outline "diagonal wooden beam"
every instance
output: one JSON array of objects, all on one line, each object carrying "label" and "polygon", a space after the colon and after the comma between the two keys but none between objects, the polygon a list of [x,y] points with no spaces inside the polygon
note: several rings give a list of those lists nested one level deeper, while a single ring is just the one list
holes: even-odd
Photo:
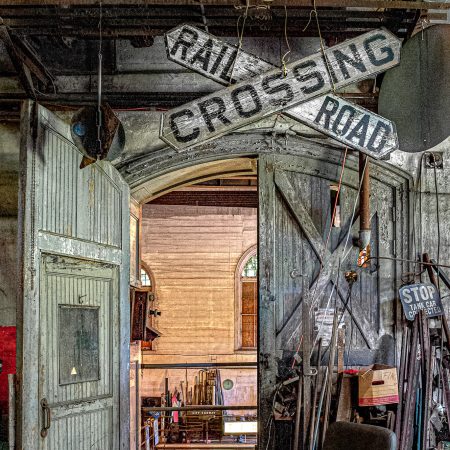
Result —
[{"label": "diagonal wooden beam", "polygon": [[31,73],[28,67],[27,67],[17,51],[15,46],[11,39],[10,35],[5,25],[0,25],[0,38],[3,42],[13,65],[17,72],[18,76],[23,88],[29,97],[36,99],[36,95],[32,78]]},{"label": "diagonal wooden beam", "polygon": [[[304,233],[307,239],[322,265],[322,269],[316,279],[310,287],[309,292],[316,296],[322,294],[330,282],[337,288],[338,294],[342,302],[369,349],[373,348],[375,344],[375,339],[370,329],[370,323],[365,320],[365,316],[359,305],[353,306],[356,316],[348,305],[345,305],[345,295],[342,289],[342,283],[340,284],[334,280],[342,275],[338,272],[339,261],[343,259],[344,253],[347,249],[347,233],[345,233],[338,246],[332,254],[326,247],[322,238],[303,203],[296,193],[292,184],[284,172],[280,171],[275,171],[274,178],[276,185],[298,224]],[[278,335],[282,335],[289,340],[298,330],[298,324],[293,323],[295,318],[298,314],[302,299],[300,299],[282,328],[278,331]],[[352,227],[352,233],[356,233],[358,228],[356,214],[353,223],[348,225]],[[360,320],[355,316],[362,318]]]},{"label": "diagonal wooden beam", "polygon": [[292,212],[298,224],[302,230],[311,246],[319,261],[322,263],[322,259],[326,251],[327,251],[323,242],[323,238],[317,230],[309,214],[288,178],[284,172],[275,170],[274,178],[275,184]]},{"label": "diagonal wooden beam", "polygon": [[23,62],[29,69],[32,74],[41,82],[45,85],[54,84],[55,79],[41,61],[35,52],[32,48],[26,41],[21,39],[15,35],[9,34],[12,42],[19,57]]}]

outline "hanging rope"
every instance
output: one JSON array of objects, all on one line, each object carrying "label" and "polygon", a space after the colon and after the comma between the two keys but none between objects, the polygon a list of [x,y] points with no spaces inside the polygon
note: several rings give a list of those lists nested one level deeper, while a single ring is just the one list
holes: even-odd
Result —
[{"label": "hanging rope", "polygon": [[316,4],[316,0],[313,0],[313,8],[310,12],[309,20],[303,30],[304,33],[309,26],[312,20],[312,15],[314,14],[318,32],[321,51],[325,62],[326,68],[332,86],[333,94],[336,91],[335,86],[332,75],[331,76],[331,71],[328,59],[324,48],[319,19]]}]

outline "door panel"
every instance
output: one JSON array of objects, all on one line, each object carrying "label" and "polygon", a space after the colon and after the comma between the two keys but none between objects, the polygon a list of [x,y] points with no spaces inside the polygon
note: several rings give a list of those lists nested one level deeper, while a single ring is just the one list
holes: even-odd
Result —
[{"label": "door panel", "polygon": [[50,444],[48,448],[59,448],[58,433],[61,429],[68,429],[77,424],[73,417],[73,407],[83,410],[78,416],[79,424],[88,424],[88,428],[77,429],[77,433],[82,430],[81,439],[86,448],[96,448],[99,442],[112,444],[105,448],[115,448],[113,441],[116,437],[110,430],[117,427],[117,405],[114,401],[114,395],[117,390],[118,374],[113,371],[118,365],[119,342],[117,333],[113,333],[113,325],[118,319],[118,303],[113,301],[118,295],[118,272],[115,266],[71,258],[43,255],[42,261],[41,290],[41,308],[40,325],[42,330],[40,344],[40,375],[42,380],[40,398],[46,398],[52,414],[48,438]]},{"label": "door panel", "polygon": [[[129,188],[110,163],[97,162],[80,171],[81,154],[71,141],[69,126],[46,109],[30,102],[24,109],[22,127],[22,184],[21,225],[24,230],[22,244],[23,297],[20,305],[24,328],[18,331],[21,348],[19,368],[23,375],[19,398],[18,436],[19,448],[30,450],[126,449],[129,445],[129,225]],[[44,399],[47,407],[40,405]]]},{"label": "door panel", "polygon": [[[346,341],[350,359],[354,365],[362,365],[375,356],[380,340],[384,335],[395,337],[396,264],[387,261],[382,268],[374,262],[368,270],[358,270],[358,281],[353,285],[350,298],[349,286],[344,277],[346,270],[357,270],[359,218],[357,195],[359,182],[357,161],[350,156],[347,160],[340,197],[340,212],[341,226],[332,228],[329,241],[326,245],[332,214],[332,203],[330,199],[330,186],[338,183],[341,167],[343,152],[325,153],[330,151],[318,147],[317,152],[304,157],[281,155],[264,155],[259,157],[259,271],[260,281],[259,314],[259,373],[260,417],[261,423],[270,423],[274,393],[278,382],[290,374],[293,356],[299,345],[302,334],[302,299],[307,290],[315,308],[344,308],[343,320],[346,325]],[[407,203],[398,201],[401,196],[399,192],[405,180],[394,173],[389,179],[389,169],[373,164],[371,183],[371,200],[372,228],[371,243],[372,255],[378,255],[381,247],[383,256],[396,256],[397,229],[393,209],[396,204],[402,208],[402,214],[407,217]],[[259,442],[260,448],[266,448],[270,433],[268,427],[263,427]],[[285,448],[281,435],[272,440],[268,448]],[[315,314],[311,314],[311,323]]]}]

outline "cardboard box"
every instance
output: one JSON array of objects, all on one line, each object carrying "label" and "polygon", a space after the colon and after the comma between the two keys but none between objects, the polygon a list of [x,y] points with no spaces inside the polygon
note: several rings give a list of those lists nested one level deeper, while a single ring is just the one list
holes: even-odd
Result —
[{"label": "cardboard box", "polygon": [[397,403],[399,402],[398,389],[397,369],[394,367],[384,365],[377,364],[361,369],[358,375],[358,406],[366,406],[383,405]]}]

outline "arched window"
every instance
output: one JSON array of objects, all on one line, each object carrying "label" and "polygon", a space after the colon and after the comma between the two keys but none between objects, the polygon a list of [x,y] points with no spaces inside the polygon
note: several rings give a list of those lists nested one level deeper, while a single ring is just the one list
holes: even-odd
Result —
[{"label": "arched window", "polygon": [[141,260],[140,279],[141,287],[144,288],[148,289],[150,291],[154,291],[154,282],[153,275],[151,271],[146,264],[142,261]]},{"label": "arched window", "polygon": [[[146,264],[142,260],[141,262],[140,277],[141,291],[148,291],[148,299],[149,301],[148,306],[148,310],[155,309],[154,303],[155,299],[155,282],[154,277],[152,272]],[[152,350],[152,342],[149,340],[142,340],[141,343],[141,351]],[[146,323],[147,327],[154,328],[154,317],[146,315]]]},{"label": "arched window", "polygon": [[142,267],[141,268],[141,272],[140,279],[142,288],[143,287],[152,287],[152,281],[150,276],[148,272]]},{"label": "arched window", "polygon": [[237,317],[236,324],[236,349],[241,350],[256,350],[257,346],[257,326],[258,322],[257,311],[258,288],[257,271],[257,250],[255,245],[248,249],[242,256],[237,266],[236,273],[236,313]]}]

